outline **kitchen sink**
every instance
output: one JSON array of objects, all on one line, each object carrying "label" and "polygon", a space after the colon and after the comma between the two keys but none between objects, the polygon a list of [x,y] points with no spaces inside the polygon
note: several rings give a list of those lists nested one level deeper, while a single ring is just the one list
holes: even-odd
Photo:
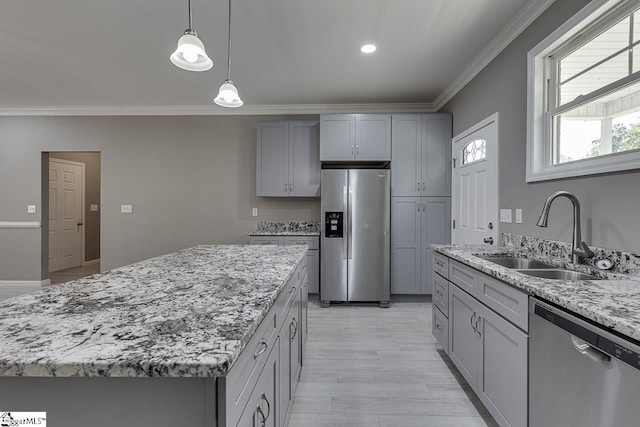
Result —
[{"label": "kitchen sink", "polygon": [[528,258],[516,257],[483,257],[481,258],[508,268],[517,269],[554,269],[558,267],[543,262]]},{"label": "kitchen sink", "polygon": [[578,280],[601,280],[601,278],[587,274],[569,270],[545,270],[524,269],[520,270],[516,270],[521,273],[527,275],[542,278],[560,280],[569,280],[573,281]]}]

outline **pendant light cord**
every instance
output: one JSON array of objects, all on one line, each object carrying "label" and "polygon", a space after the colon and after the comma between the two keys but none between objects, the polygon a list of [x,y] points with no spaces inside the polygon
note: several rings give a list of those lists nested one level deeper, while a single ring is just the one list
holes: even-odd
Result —
[{"label": "pendant light cord", "polygon": [[188,0],[188,21],[189,19],[188,28],[191,32],[192,30],[192,19],[191,4],[191,0]]},{"label": "pendant light cord", "polygon": [[228,10],[228,23],[229,21],[228,30],[228,78],[226,79],[230,80],[230,70],[231,66],[230,53],[230,49],[231,41],[230,43],[231,35],[231,0],[229,0],[228,5],[229,3]]}]

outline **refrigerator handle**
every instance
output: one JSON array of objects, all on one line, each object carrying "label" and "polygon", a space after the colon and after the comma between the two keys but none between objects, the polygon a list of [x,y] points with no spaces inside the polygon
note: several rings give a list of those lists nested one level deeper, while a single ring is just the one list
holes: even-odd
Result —
[{"label": "refrigerator handle", "polygon": [[347,231],[348,235],[348,259],[352,259],[352,217],[353,213],[352,198],[352,193],[351,186],[349,186],[348,193],[348,227]]},{"label": "refrigerator handle", "polygon": [[[343,221],[343,259],[347,259],[348,251],[348,235],[349,231],[348,227],[349,225],[347,221]],[[343,190],[343,210],[345,217],[348,212],[348,194],[347,196],[348,187],[344,185]]]}]

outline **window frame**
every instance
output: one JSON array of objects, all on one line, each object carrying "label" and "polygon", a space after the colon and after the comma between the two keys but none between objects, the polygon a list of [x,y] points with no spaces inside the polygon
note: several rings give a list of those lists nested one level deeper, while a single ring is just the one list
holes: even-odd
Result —
[{"label": "window frame", "polygon": [[[587,103],[618,88],[639,81],[640,75],[639,71],[594,91],[589,95],[568,102],[558,107],[554,106],[557,94],[550,92],[556,90],[555,80],[556,72],[552,72],[552,67],[557,67],[557,62],[589,40],[597,36],[601,30],[637,7],[637,1],[625,0],[593,0],[530,51],[527,56],[527,148],[526,181],[531,182],[623,171],[640,168],[640,150],[608,154],[596,157],[555,164],[552,160],[555,148],[553,143],[552,126],[553,116]],[[547,59],[554,53],[558,58]]]}]

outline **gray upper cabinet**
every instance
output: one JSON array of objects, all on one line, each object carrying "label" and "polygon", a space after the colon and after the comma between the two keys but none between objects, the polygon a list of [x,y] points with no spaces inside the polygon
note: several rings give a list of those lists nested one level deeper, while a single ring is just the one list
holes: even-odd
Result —
[{"label": "gray upper cabinet", "polygon": [[322,115],[320,121],[320,161],[391,161],[391,115],[387,114],[337,114],[335,115]]},{"label": "gray upper cabinet", "polygon": [[391,190],[392,196],[450,196],[451,168],[451,145],[452,131],[451,116],[446,114],[403,114],[393,115],[392,124],[392,161],[391,168],[393,172]]},{"label": "gray upper cabinet", "polygon": [[301,122],[263,122],[257,124],[256,177],[256,196],[285,197],[319,197],[320,193],[319,129],[317,121]]}]

